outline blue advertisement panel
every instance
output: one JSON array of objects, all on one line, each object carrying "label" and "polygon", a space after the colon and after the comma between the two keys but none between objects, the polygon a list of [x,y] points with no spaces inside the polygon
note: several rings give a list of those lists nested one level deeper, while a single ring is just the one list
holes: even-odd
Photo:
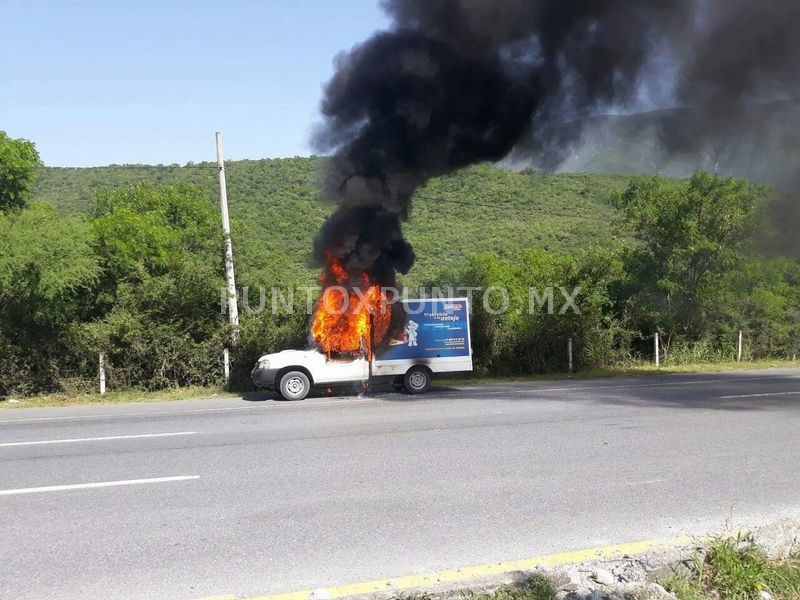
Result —
[{"label": "blue advertisement panel", "polygon": [[430,299],[428,300],[408,300],[403,302],[406,312],[406,325],[404,331],[398,336],[390,341],[388,348],[375,358],[381,360],[412,359],[446,357],[470,357],[469,322],[469,311],[466,299]]}]

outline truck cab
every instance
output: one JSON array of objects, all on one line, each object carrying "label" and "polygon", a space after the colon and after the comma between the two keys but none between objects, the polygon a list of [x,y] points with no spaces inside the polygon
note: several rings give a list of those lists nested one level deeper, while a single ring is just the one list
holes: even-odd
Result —
[{"label": "truck cab", "polygon": [[277,389],[286,399],[303,399],[313,385],[332,385],[355,381],[366,380],[369,375],[369,363],[365,356],[348,359],[330,359],[323,353],[315,349],[308,350],[287,350],[261,356],[251,374],[254,383],[257,387]]}]

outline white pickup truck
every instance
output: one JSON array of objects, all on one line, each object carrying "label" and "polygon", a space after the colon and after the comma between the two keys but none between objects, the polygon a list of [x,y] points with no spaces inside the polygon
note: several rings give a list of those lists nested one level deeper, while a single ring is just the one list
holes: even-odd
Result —
[{"label": "white pickup truck", "polygon": [[438,298],[403,301],[406,313],[406,326],[402,336],[389,342],[388,346],[373,357],[372,363],[364,356],[346,359],[330,358],[318,350],[287,350],[261,356],[251,374],[253,383],[258,387],[276,389],[286,400],[300,400],[306,397],[313,386],[331,386],[374,379],[390,378],[409,393],[418,394],[428,390],[434,373],[472,371],[473,366],[470,340],[468,299],[464,298]]}]

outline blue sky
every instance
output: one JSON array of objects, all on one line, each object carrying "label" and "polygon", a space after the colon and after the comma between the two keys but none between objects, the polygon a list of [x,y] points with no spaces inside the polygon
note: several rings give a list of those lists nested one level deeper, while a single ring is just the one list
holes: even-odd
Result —
[{"label": "blue sky", "polygon": [[45,163],[54,166],[87,166],[117,163],[181,163],[214,159],[214,131],[223,131],[226,159],[294,156],[310,154],[309,135],[317,121],[322,85],[332,73],[332,61],[337,52],[348,49],[388,23],[376,0],[194,0],[132,1],[0,0],[0,130],[35,141]]}]

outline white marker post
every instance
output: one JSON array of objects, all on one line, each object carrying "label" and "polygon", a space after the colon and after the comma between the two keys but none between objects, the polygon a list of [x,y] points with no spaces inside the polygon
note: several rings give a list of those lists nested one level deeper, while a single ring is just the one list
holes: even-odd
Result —
[{"label": "white marker post", "polygon": [[660,366],[660,357],[659,338],[659,334],[660,333],[656,332],[654,337],[655,361],[655,366],[658,367]]},{"label": "white marker post", "polygon": [[106,391],[106,380],[105,361],[105,357],[104,352],[99,352],[99,390],[101,395],[105,395]]},{"label": "white marker post", "polygon": [[573,346],[572,339],[573,338],[569,337],[567,346],[568,354],[568,365],[569,373],[572,374],[573,370]]},{"label": "white marker post", "polygon": [[743,333],[741,329],[740,329],[738,333],[737,356],[737,362],[741,362],[742,355],[743,337]]}]

